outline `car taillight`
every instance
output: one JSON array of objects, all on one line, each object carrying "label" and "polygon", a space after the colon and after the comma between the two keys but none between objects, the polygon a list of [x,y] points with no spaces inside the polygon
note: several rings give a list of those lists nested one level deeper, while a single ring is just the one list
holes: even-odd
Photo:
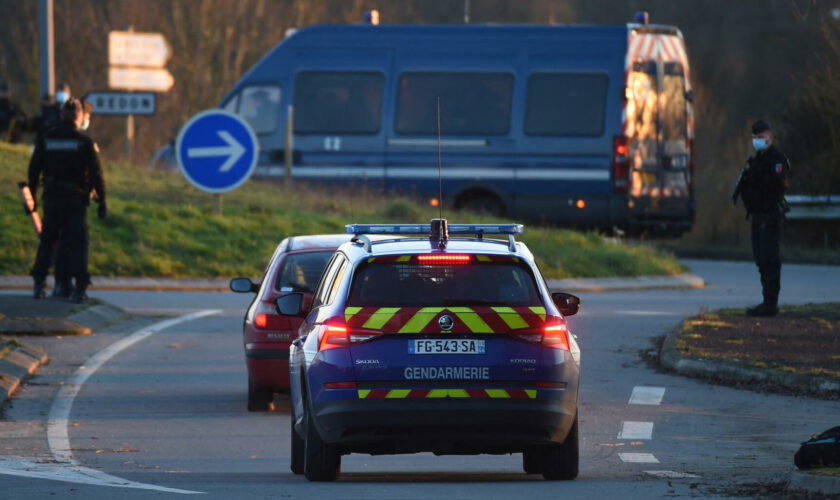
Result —
[{"label": "car taillight", "polygon": [[613,149],[613,190],[617,193],[623,193],[628,191],[630,182],[629,178],[630,170],[629,147],[629,139],[625,136],[614,136]]},{"label": "car taillight", "polygon": [[565,350],[570,350],[568,337],[567,324],[563,318],[555,317],[548,319],[546,323],[540,327],[512,331],[510,334],[517,338],[546,347]]},{"label": "car taillight", "polygon": [[418,255],[417,258],[418,263],[423,264],[440,264],[444,265],[459,264],[466,264],[470,262],[471,256],[469,255],[453,254],[425,254],[423,255]]},{"label": "car taillight", "polygon": [[282,330],[286,330],[290,329],[290,325],[288,319],[277,314],[274,304],[270,302],[260,302],[254,311],[253,322],[254,327],[259,329]]},{"label": "car taillight", "polygon": [[380,330],[352,327],[348,327],[344,322],[343,318],[331,318],[324,323],[319,344],[319,350],[325,350],[339,348],[343,348],[366,341],[379,336],[384,333]]}]

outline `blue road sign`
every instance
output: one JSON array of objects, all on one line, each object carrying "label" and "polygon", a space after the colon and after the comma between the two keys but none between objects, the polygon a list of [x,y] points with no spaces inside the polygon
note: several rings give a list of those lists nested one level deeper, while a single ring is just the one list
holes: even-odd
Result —
[{"label": "blue road sign", "polygon": [[237,188],[249,178],[256,166],[259,152],[259,146],[256,136],[248,124],[238,116],[226,111],[214,109],[201,112],[192,117],[180,130],[176,143],[176,157],[181,171],[187,180],[197,188],[207,192],[216,193],[226,192]]}]

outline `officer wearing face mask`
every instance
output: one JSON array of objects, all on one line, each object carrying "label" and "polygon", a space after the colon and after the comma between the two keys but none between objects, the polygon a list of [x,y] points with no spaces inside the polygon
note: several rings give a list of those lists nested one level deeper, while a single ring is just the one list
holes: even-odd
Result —
[{"label": "officer wearing face mask", "polygon": [[81,131],[88,121],[92,106],[77,99],[69,98],[62,108],[62,123],[39,136],[29,166],[29,183],[34,199],[42,175],[44,180],[43,200],[44,212],[42,231],[34,266],[31,271],[34,281],[34,298],[45,298],[45,280],[53,259],[53,250],[60,240],[55,262],[66,262],[66,275],[75,279],[75,286],[70,297],[71,302],[83,302],[87,297],[85,293],[90,281],[88,270],[88,250],[89,238],[87,220],[87,208],[90,202],[90,192],[94,191],[99,201],[98,216],[103,219],[107,214],[105,186],[97,145]]},{"label": "officer wearing face mask", "polygon": [[53,127],[58,125],[61,121],[61,109],[64,103],[71,97],[71,93],[69,85],[62,81],[57,87],[55,101],[50,94],[43,94],[41,102],[41,110],[39,116],[34,119],[34,128],[37,133],[41,134]]},{"label": "officer wearing face mask", "polygon": [[785,214],[789,209],[783,195],[788,187],[788,178],[790,167],[787,157],[776,148],[773,142],[773,134],[769,121],[759,120],[752,126],[752,144],[756,153],[747,160],[747,166],[743,169],[732,196],[734,204],[740,196],[751,221],[751,241],[753,256],[759,271],[762,285],[763,302],[746,310],[747,314],[754,316],[775,316],[778,312],[778,301],[781,267],[779,244],[781,225]]}]

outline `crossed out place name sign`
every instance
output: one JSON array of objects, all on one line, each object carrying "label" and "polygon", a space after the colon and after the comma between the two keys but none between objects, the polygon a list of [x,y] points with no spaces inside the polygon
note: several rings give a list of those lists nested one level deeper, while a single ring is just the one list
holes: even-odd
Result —
[{"label": "crossed out place name sign", "polygon": [[212,193],[220,193],[229,191],[238,187],[248,179],[256,166],[259,153],[259,146],[256,136],[248,124],[238,116],[226,111],[215,109],[201,112],[192,117],[180,130],[176,143],[176,158],[182,173],[189,182],[199,189]]}]

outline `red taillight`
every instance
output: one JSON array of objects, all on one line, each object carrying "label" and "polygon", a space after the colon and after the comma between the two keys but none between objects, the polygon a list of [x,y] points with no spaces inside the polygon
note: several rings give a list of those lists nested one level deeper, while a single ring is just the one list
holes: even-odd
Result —
[{"label": "red taillight", "polygon": [[268,321],[267,315],[263,313],[258,313],[260,314],[257,314],[254,321],[254,325],[259,328],[266,328]]},{"label": "red taillight", "polygon": [[253,312],[253,326],[258,329],[279,330],[287,330],[291,329],[288,317],[284,317],[277,314],[274,303],[266,301],[258,304]]},{"label": "red taillight", "polygon": [[324,383],[324,387],[328,389],[353,389],[357,388],[356,383],[357,382],[350,381],[346,382],[334,382]]},{"label": "red taillight", "polygon": [[418,255],[417,258],[418,263],[423,264],[441,264],[445,265],[456,264],[464,264],[469,263],[471,257],[470,255],[448,254],[426,254],[424,255]]},{"label": "red taillight", "polygon": [[627,192],[629,189],[630,179],[629,181],[630,167],[628,139],[626,136],[614,136],[613,159],[613,186],[614,192]]},{"label": "red taillight", "polygon": [[511,331],[511,335],[522,340],[551,348],[566,350],[570,350],[566,321],[564,319],[555,317],[550,319],[541,327]]},{"label": "red taillight", "polygon": [[319,350],[324,350],[349,347],[351,345],[366,341],[378,336],[382,335],[383,331],[370,329],[352,327],[348,328],[344,322],[343,318],[338,317],[329,319],[324,323],[319,345]]}]

